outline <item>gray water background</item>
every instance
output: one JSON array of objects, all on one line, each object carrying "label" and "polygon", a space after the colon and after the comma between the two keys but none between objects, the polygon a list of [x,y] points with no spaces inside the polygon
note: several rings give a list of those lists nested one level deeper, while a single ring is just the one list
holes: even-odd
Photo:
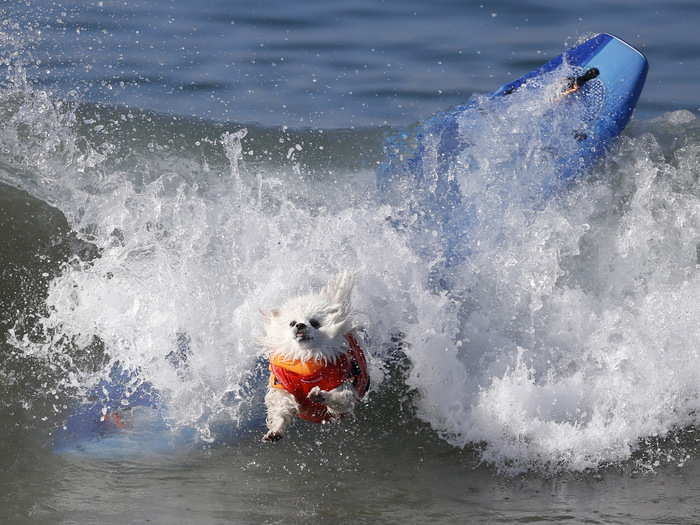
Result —
[{"label": "gray water background", "polygon": [[370,0],[289,2],[274,0],[258,3],[217,0],[190,2],[182,0],[58,2],[36,0],[7,2],[5,8],[17,18],[29,21],[42,33],[34,54],[42,60],[34,74],[39,83],[61,94],[77,90],[88,100],[216,120],[258,123],[275,126],[334,128],[409,124],[441,109],[464,102],[472,93],[484,93],[540,65],[583,36],[606,31],[630,42],[648,56],[652,68],[639,108],[639,117],[677,109],[699,109],[697,84],[700,77],[700,43],[697,34],[700,4],[692,0],[653,1],[599,0],[582,3],[551,0],[507,1],[374,1]]}]

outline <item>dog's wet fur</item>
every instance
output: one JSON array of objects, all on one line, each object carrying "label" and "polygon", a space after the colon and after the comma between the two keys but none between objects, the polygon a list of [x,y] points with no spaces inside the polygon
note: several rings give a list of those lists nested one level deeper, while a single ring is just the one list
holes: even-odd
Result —
[{"label": "dog's wet fur", "polygon": [[[298,360],[303,361],[318,360],[331,363],[348,350],[344,336],[354,330],[351,301],[354,278],[352,273],[344,272],[338,275],[319,292],[290,299],[280,307],[266,314],[265,334],[260,341],[268,358],[278,356],[288,360]],[[299,406],[294,396],[285,390],[269,387],[265,397],[267,412],[267,432],[263,437],[263,441],[277,441],[283,437],[287,429],[299,412]],[[315,386],[307,395],[310,400],[325,405],[332,418],[352,413],[359,398],[352,384],[345,383],[327,392]]]}]

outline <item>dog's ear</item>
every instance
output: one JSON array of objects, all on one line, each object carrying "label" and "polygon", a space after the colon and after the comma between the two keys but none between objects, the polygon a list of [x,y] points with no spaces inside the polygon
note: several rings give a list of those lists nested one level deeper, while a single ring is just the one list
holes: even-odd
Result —
[{"label": "dog's ear", "polygon": [[322,291],[322,296],[324,296],[329,304],[328,313],[330,323],[334,324],[345,323],[351,314],[351,296],[355,278],[355,272],[343,271],[335,276]]},{"label": "dog's ear", "polygon": [[276,309],[273,309],[269,311],[258,310],[261,315],[265,320],[269,320],[273,318],[279,317],[280,312]]},{"label": "dog's ear", "polygon": [[348,301],[352,291],[356,276],[354,272],[342,271],[329,281],[329,282],[323,289],[321,293],[325,296],[330,303],[344,303]]}]

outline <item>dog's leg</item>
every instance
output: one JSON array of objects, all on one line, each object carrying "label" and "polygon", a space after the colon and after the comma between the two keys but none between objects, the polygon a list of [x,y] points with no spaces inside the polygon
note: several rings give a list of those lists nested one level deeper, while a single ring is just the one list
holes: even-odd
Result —
[{"label": "dog's leg", "polygon": [[276,441],[282,438],[287,428],[298,412],[299,408],[294,396],[283,390],[276,388],[269,388],[265,397],[265,403],[267,407],[267,414],[266,423],[269,431],[262,437],[263,441]]},{"label": "dog's leg", "polygon": [[348,414],[353,412],[358,399],[357,394],[353,386],[349,382],[344,384],[332,390],[328,391],[322,390],[318,387],[314,387],[309,393],[308,398],[315,402],[321,403],[327,406],[329,412],[333,415],[337,416],[343,414]]}]

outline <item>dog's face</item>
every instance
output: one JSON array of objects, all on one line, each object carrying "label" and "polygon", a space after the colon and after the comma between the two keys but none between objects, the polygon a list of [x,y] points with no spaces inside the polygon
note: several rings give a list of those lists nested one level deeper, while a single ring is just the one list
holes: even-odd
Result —
[{"label": "dog's face", "polygon": [[288,301],[281,307],[266,315],[265,335],[261,340],[268,354],[279,354],[292,359],[308,360],[313,358],[322,359],[332,359],[343,352],[344,335],[351,329],[349,298],[352,286],[352,279],[341,273],[342,278],[338,278],[317,294],[294,298]]},{"label": "dog's face", "polygon": [[304,343],[312,341],[316,338],[313,332],[320,330],[321,324],[314,316],[305,321],[307,322],[301,321],[291,320],[289,325],[293,330],[294,336],[299,343]]}]

